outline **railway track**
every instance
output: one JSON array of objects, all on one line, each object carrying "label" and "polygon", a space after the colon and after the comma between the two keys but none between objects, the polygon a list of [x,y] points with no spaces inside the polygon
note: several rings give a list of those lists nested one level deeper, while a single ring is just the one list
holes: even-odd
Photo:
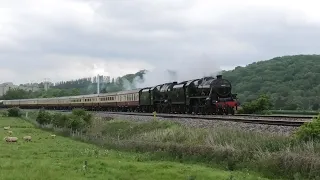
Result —
[{"label": "railway track", "polygon": [[[213,120],[227,121],[238,122],[254,124],[276,125],[281,126],[289,126],[298,127],[302,125],[304,123],[310,121],[300,121],[302,120],[296,121],[292,121],[276,119],[264,119],[258,118],[260,119],[255,118],[251,118],[249,119],[245,118],[229,117],[219,117],[209,116],[211,117],[206,116],[188,115],[184,115],[178,114],[180,115],[170,114],[157,114],[156,117],[160,117],[168,119],[182,118],[193,119]],[[143,116],[149,116],[151,117],[155,115],[148,113],[130,113],[124,112],[126,113],[120,112],[97,112],[97,114],[102,115],[102,116],[107,114],[124,115]]]},{"label": "railway track", "polygon": [[[234,116],[204,115],[196,115],[176,114],[156,114],[156,117],[159,117],[169,119],[183,118],[190,119],[214,120],[225,121],[238,122],[254,124],[276,125],[281,126],[285,126],[298,127],[302,125],[302,124],[306,122],[310,122],[310,120],[315,116],[301,116],[273,115],[238,115]],[[109,114],[117,115],[146,116],[152,117],[155,114],[149,113],[145,113],[123,112],[113,112],[97,111],[93,111],[96,115],[103,116]],[[65,112],[72,112],[69,110],[56,110],[54,111]],[[290,120],[290,119],[294,119],[295,120]]]},{"label": "railway track", "polygon": [[[190,115],[189,113],[189,116],[196,117],[196,116],[203,117],[215,117],[229,118],[233,118],[237,117],[244,118],[274,118],[272,119],[278,118],[290,120],[288,119],[296,119],[300,120],[301,119],[305,120],[309,120],[316,116],[317,115],[266,115],[248,114],[238,114],[231,116],[233,115]],[[149,115],[152,113],[143,113],[125,112],[116,112],[98,111],[90,111],[92,112],[105,113],[109,113],[126,115],[139,115],[144,116],[145,114]],[[182,116],[187,114],[170,114],[168,115]],[[66,112],[71,110],[56,110],[59,111]],[[165,115],[167,114],[161,113],[157,114],[158,115]]]},{"label": "railway track", "polygon": [[259,117],[274,118],[286,118],[290,119],[288,118],[297,119],[311,119],[317,115],[264,115],[248,114],[237,114],[234,116],[247,117],[245,116],[250,117]]}]

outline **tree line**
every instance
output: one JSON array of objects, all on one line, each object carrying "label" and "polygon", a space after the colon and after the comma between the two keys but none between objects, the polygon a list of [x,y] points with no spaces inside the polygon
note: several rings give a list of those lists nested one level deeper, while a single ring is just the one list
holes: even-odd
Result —
[{"label": "tree line", "polygon": [[320,85],[319,81],[320,77],[320,55],[296,55],[294,56],[289,56],[277,57],[270,60],[257,62],[250,64],[245,67],[237,67],[233,70],[229,71],[223,71],[222,73],[225,78],[231,81],[233,89],[233,93],[238,93],[239,100],[244,103],[256,100],[262,93],[269,97],[272,104],[272,109],[295,110],[319,110],[320,102]]},{"label": "tree line", "polygon": [[[250,102],[255,102],[262,95],[269,98],[270,102],[270,109],[295,110],[320,110],[320,85],[319,81],[320,77],[320,55],[296,55],[294,56],[289,56],[277,57],[270,60],[255,62],[244,67],[238,67],[229,71],[222,71],[221,74],[232,83],[233,93],[237,93],[239,100],[242,104]],[[61,82],[51,88],[47,91],[41,90],[37,92],[28,92],[16,89],[12,89],[5,94],[1,99],[17,99],[43,97],[53,97],[70,96],[84,94],[91,94],[96,93],[97,84],[88,79],[84,78],[78,80]],[[130,74],[114,79],[109,82],[100,84],[101,89],[100,93],[113,92],[135,88],[134,81],[138,78],[142,79],[146,71],[142,70],[134,74]]]},{"label": "tree line", "polygon": [[[19,88],[12,88],[7,91],[0,99],[9,100],[18,99],[41,98],[49,98],[56,97],[73,96],[91,94],[97,94],[97,82],[92,82],[90,78],[84,78],[70,81],[62,81],[52,86],[45,92],[43,84],[40,84],[40,90],[35,92],[31,91],[27,91]],[[128,74],[124,76],[116,78],[112,78],[110,82],[100,82],[100,93],[115,92],[123,90],[132,89],[136,88],[134,83],[136,79],[140,79],[143,78],[144,70],[143,70],[133,74]]]}]

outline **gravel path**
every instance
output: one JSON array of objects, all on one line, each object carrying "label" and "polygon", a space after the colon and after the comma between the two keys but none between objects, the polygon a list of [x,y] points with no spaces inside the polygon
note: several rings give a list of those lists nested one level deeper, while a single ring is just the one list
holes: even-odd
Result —
[{"label": "gravel path", "polygon": [[[192,127],[205,128],[225,127],[234,128],[238,128],[242,130],[249,131],[253,131],[266,133],[270,133],[282,135],[286,135],[286,136],[291,134],[298,128],[296,127],[280,126],[274,125],[254,124],[238,122],[223,121],[217,120],[192,119],[186,118],[173,118],[169,119],[165,118],[157,117],[158,120],[170,120],[179,122],[184,125]],[[101,113],[97,113],[99,116],[112,119],[119,119],[135,121],[141,122],[150,121],[154,119],[153,117],[147,116],[125,115],[109,114]]]}]

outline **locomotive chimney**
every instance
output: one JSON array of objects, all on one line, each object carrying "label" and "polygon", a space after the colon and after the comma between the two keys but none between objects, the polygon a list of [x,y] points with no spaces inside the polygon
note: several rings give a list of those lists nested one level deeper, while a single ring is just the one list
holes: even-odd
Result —
[{"label": "locomotive chimney", "polygon": [[222,75],[217,75],[216,78],[218,79],[222,79]]}]

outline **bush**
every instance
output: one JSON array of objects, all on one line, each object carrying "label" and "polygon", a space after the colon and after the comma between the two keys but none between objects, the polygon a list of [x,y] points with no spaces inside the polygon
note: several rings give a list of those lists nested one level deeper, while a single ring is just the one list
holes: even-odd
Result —
[{"label": "bush", "polygon": [[315,141],[320,141],[320,113],[316,118],[315,116],[311,122],[307,122],[302,125],[296,133],[296,135],[299,140],[310,141],[317,140]]},{"label": "bush", "polygon": [[248,102],[243,105],[241,109],[238,110],[238,113],[241,114],[251,114],[255,113],[264,114],[268,114],[270,109],[272,105],[268,96],[264,95],[261,95],[259,98],[251,102]]},{"label": "bush", "polygon": [[[92,114],[86,111],[85,109],[76,108],[72,110],[72,114],[70,116],[71,120],[72,118],[72,122],[71,125],[72,123],[76,126],[75,127],[81,126],[79,127],[82,127],[82,125],[79,124],[83,124],[83,127],[86,126],[90,126],[92,123],[92,118],[93,118]],[[83,122],[80,121],[85,121]]]},{"label": "bush", "polygon": [[20,108],[16,107],[8,109],[8,116],[11,117],[21,117],[22,113]]},{"label": "bush", "polygon": [[0,116],[3,117],[8,117],[8,111],[1,111]]},{"label": "bush", "polygon": [[61,128],[66,127],[68,126],[69,118],[69,116],[65,114],[59,113],[54,113],[52,116],[52,122],[51,120],[52,125],[56,126]]},{"label": "bush", "polygon": [[76,108],[72,110],[72,114],[78,116],[85,116],[87,113],[85,109],[80,108]]},{"label": "bush", "polygon": [[46,109],[40,109],[37,117],[36,120],[40,125],[43,125],[50,124],[52,120],[52,115],[48,112],[44,110]]},{"label": "bush", "polygon": [[87,125],[83,118],[84,117],[73,115],[75,114],[72,114],[68,116],[68,120],[67,124],[68,122],[67,127],[69,128],[76,129],[81,130],[79,129],[84,129],[86,126]]}]

